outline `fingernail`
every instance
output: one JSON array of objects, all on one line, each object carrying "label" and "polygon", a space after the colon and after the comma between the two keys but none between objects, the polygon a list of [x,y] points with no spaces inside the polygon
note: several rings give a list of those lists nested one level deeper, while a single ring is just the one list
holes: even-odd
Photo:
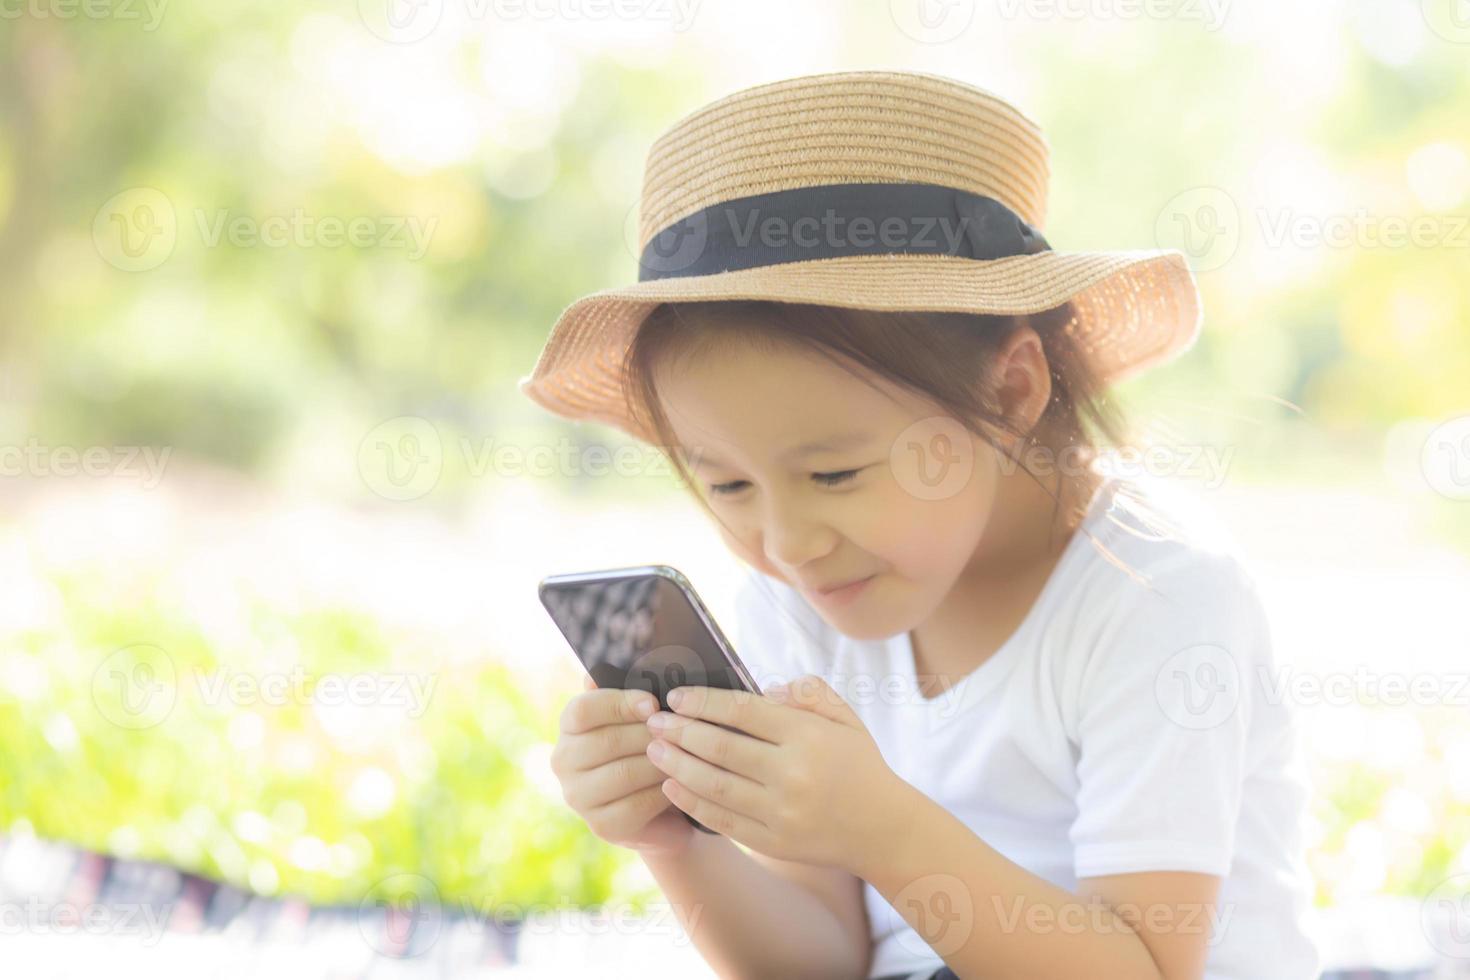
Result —
[{"label": "fingernail", "polygon": [[668,728],[673,720],[667,712],[657,712],[649,717],[647,721],[650,726],[657,728]]},{"label": "fingernail", "polygon": [[658,741],[652,741],[649,746],[649,753],[652,758],[659,759],[665,755],[666,751],[666,746],[662,743]]},{"label": "fingernail", "polygon": [[683,694],[682,690],[673,690],[668,696],[668,702],[671,707],[677,707],[683,700]]},{"label": "fingernail", "polygon": [[644,699],[640,698],[635,703],[634,708],[636,715],[645,720],[658,710],[658,706],[656,702],[649,699]]}]

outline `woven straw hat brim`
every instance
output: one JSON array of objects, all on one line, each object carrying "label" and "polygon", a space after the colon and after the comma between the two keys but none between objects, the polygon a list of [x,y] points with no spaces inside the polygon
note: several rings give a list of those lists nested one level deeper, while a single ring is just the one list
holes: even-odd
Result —
[{"label": "woven straw hat brim", "polygon": [[1014,314],[1040,312],[1072,300],[1077,318],[1068,325],[1084,355],[1104,383],[1116,383],[1176,357],[1193,345],[1199,331],[1201,305],[1195,281],[1182,253],[1175,249],[1097,252],[1043,252],[984,261],[945,255],[881,254],[799,261],[693,277],[657,279],[586,295],[566,308],[557,320],[531,374],[519,380],[519,391],[552,413],[571,419],[596,419],[649,444],[655,440],[627,415],[621,381],[622,360],[643,319],[659,302],[758,299],[883,311],[933,311]]}]

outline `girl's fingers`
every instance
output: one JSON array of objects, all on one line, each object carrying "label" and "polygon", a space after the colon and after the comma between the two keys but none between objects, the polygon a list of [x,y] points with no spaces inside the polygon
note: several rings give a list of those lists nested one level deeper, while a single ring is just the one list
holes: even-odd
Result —
[{"label": "girl's fingers", "polygon": [[608,688],[581,692],[571,697],[563,708],[559,719],[561,733],[569,735],[585,734],[603,726],[622,723],[642,723],[648,715],[657,710],[657,700],[646,691]]},{"label": "girl's fingers", "polygon": [[723,769],[763,784],[770,783],[779,763],[780,749],[769,742],[713,724],[676,715],[669,715],[670,727],[656,728],[649,726],[654,735],[676,744],[688,753]]},{"label": "girl's fingers", "polygon": [[771,837],[770,829],[763,823],[705,798],[676,780],[669,780],[659,788],[675,807],[697,820],[706,827],[724,836],[758,850],[769,853]]},{"label": "girl's fingers", "polygon": [[584,818],[588,824],[616,839],[625,838],[646,826],[651,819],[670,806],[670,801],[660,788],[661,779],[653,785],[586,812]]},{"label": "girl's fingers", "polygon": [[643,753],[616,759],[583,774],[566,786],[564,793],[567,803],[579,812],[586,814],[604,807],[617,800],[661,783],[664,776]]},{"label": "girl's fingers", "polygon": [[565,737],[557,758],[557,771],[564,774],[573,774],[595,769],[608,763],[625,757],[642,756],[652,736],[643,722],[607,725],[580,735]]},{"label": "girl's fingers", "polygon": [[683,717],[697,718],[711,723],[724,725],[773,744],[780,744],[793,723],[802,723],[799,713],[793,713],[790,706],[765,696],[742,690],[733,690],[691,685],[682,688],[681,701],[670,710]]},{"label": "girl's fingers", "polygon": [[672,778],[693,793],[726,809],[744,814],[762,812],[766,797],[766,790],[762,785],[743,776],[711,764],[671,743],[659,740],[651,744],[664,747],[661,756],[652,763],[661,774]]},{"label": "girl's fingers", "polygon": [[591,690],[596,689],[596,684],[590,674],[584,674],[584,690]]}]

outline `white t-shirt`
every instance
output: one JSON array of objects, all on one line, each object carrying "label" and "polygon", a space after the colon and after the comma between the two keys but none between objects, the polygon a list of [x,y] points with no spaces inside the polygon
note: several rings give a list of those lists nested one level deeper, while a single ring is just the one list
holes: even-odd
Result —
[{"label": "white t-shirt", "polygon": [[[1301,847],[1308,789],[1289,703],[1268,696],[1276,667],[1266,617],[1250,577],[1209,520],[1153,485],[1113,477],[1105,482],[1021,625],[995,653],[945,691],[926,701],[919,690],[908,632],[882,640],[854,641],[830,627],[796,590],[749,568],[734,599],[736,650],[762,689],[807,673],[820,675],[856,710],[894,772],[952,813],[1009,860],[1071,892],[1081,877],[1162,870],[1198,871],[1224,876],[1215,913],[1191,920],[1187,910],[1162,909],[1178,927],[1208,930],[1207,980],[1316,980],[1321,962],[1308,925],[1312,887]],[[871,884],[863,888],[875,951],[869,978],[944,964]],[[976,897],[975,914],[1016,915],[1014,902]],[[1113,563],[1108,551],[1141,578]],[[1079,898],[1078,914],[1094,909]],[[1051,928],[1076,928],[1072,918]]]}]

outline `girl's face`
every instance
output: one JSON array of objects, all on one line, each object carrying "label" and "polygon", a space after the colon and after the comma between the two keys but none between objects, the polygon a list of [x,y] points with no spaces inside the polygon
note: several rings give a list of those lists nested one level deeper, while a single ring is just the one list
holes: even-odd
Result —
[{"label": "girl's face", "polygon": [[[916,627],[940,605],[971,560],[993,512],[1000,473],[996,450],[925,399],[880,378],[867,383],[817,354],[784,345],[765,351],[740,342],[700,351],[659,374],[658,390],[681,452],[717,519],[727,545],[749,565],[801,591],[828,623],[852,638],[879,640]],[[866,584],[827,596],[820,591],[864,579]]]}]

